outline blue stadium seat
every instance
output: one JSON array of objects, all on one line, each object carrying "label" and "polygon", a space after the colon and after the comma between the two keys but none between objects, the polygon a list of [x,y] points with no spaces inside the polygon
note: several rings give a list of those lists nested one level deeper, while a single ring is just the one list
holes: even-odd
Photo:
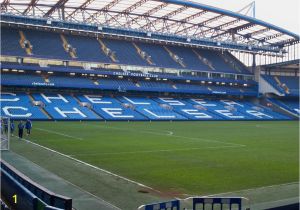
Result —
[{"label": "blue stadium seat", "polygon": [[62,120],[68,119],[73,120],[98,120],[102,118],[98,116],[98,115],[89,109],[90,108],[80,106],[78,102],[75,98],[69,95],[53,94],[46,94],[40,93],[42,94],[32,94],[33,98],[37,101],[42,101],[45,105],[44,109],[53,119]]},{"label": "blue stadium seat", "polygon": [[279,76],[279,79],[281,83],[286,85],[288,87],[289,91],[289,95],[299,96],[299,77],[295,76]]},{"label": "blue stadium seat", "polygon": [[185,64],[187,69],[189,69],[201,71],[212,71],[212,69],[207,65],[202,62],[192,50],[191,48],[174,46],[168,46],[169,49],[181,58],[183,59],[184,64]]},{"label": "blue stadium seat", "polygon": [[77,98],[82,102],[90,103],[92,105],[92,109],[98,114],[107,120],[145,120],[148,119],[137,112],[132,109],[133,107],[127,106],[116,99],[111,97],[104,96],[98,95],[78,95]]},{"label": "blue stadium seat", "polygon": [[203,57],[210,61],[215,69],[217,69],[214,71],[219,72],[234,73],[238,73],[234,68],[227,63],[226,64],[225,60],[221,57],[220,52],[210,50],[200,49],[196,49],[197,52]]},{"label": "blue stadium seat", "polygon": [[167,107],[161,107],[158,103],[153,100],[145,98],[133,97],[128,97],[122,96],[124,97],[118,97],[119,100],[124,103],[129,103],[135,106],[135,110],[137,111],[151,120],[181,120],[188,119],[175,112]]},{"label": "blue stadium seat", "polygon": [[77,59],[78,60],[90,61],[108,63],[112,63],[112,62],[109,57],[106,56],[101,49],[101,47],[96,38],[87,37],[85,36],[69,35],[65,35],[66,38],[71,46],[76,49]]},{"label": "blue stadium seat", "polygon": [[124,64],[132,65],[147,66],[149,65],[146,61],[141,58],[134,47],[132,42],[120,40],[106,39],[102,39],[102,40],[106,45],[108,48],[115,52],[117,58],[119,62],[119,63]]},{"label": "blue stadium seat", "polygon": [[25,56],[26,54],[25,50],[21,48],[19,41],[20,39],[19,31],[13,28],[1,27],[1,53],[2,55],[21,56]]},{"label": "blue stadium seat", "polygon": [[26,37],[30,42],[32,46],[32,50],[34,58],[35,57],[43,57],[57,59],[67,60],[71,60],[72,59],[69,55],[64,49],[63,47],[63,43],[58,33],[47,32],[43,31],[31,30],[23,30],[23,31],[26,36]]},{"label": "blue stadium seat", "polygon": [[274,103],[283,108],[299,116],[300,116],[300,110],[299,99],[297,98],[287,98],[283,97],[285,98],[271,98],[267,99],[269,100],[273,103]]},{"label": "blue stadium seat", "polygon": [[151,56],[151,58],[158,68],[159,67],[163,67],[181,69],[183,68],[171,58],[168,53],[163,47],[162,45],[154,44],[141,43],[137,43],[141,50],[145,51],[147,54]]},{"label": "blue stadium seat", "polygon": [[[292,96],[299,96],[299,77],[295,76],[279,76],[265,75],[261,75],[263,79],[264,79],[278,91],[279,93]],[[285,88],[286,87],[288,88]]]},{"label": "blue stadium seat", "polygon": [[[39,119],[48,119],[46,112],[54,119],[61,120],[99,120],[103,119],[108,120],[288,120],[292,118],[276,112],[271,109],[247,100],[208,99],[198,98],[177,99],[169,97],[149,98],[143,97],[119,96],[115,98],[111,96],[91,95],[85,95],[53,94],[35,93],[31,96],[26,94],[2,93],[1,98],[2,105],[1,114],[9,116],[15,119],[22,119],[26,118]],[[289,104],[291,110],[296,112],[299,104],[292,100]],[[45,106],[40,108],[31,104],[33,100],[42,102]]]},{"label": "blue stadium seat", "polygon": [[48,119],[46,115],[43,113],[39,107],[33,105],[32,102],[27,94],[19,93],[18,94],[12,93],[1,93],[1,100],[0,98],[1,104],[1,115],[10,117],[14,119],[24,119],[26,118],[44,120]]},{"label": "blue stadium seat", "polygon": [[211,112],[210,112],[206,109],[200,109],[200,107],[197,107],[197,106],[190,103],[185,100],[183,100],[172,98],[160,97],[161,98],[156,98],[152,99],[154,100],[161,104],[166,104],[172,107],[173,107],[173,111],[174,111],[185,117],[190,120],[222,120],[222,118],[215,114]]}]

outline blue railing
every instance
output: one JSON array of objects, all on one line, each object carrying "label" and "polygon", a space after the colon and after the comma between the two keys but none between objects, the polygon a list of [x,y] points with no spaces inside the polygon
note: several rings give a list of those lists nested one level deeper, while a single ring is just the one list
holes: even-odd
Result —
[{"label": "blue railing", "polygon": [[250,204],[248,199],[247,198],[239,197],[192,197],[190,198],[173,200],[171,201],[156,203],[149,204],[140,206],[137,210],[176,210],[187,209],[196,210],[215,209],[242,210],[247,209],[245,210],[250,210]]}]

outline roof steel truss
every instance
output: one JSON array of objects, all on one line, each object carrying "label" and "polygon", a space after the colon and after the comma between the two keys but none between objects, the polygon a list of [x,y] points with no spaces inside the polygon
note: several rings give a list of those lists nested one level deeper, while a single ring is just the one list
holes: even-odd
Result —
[{"label": "roof steel truss", "polygon": [[[237,13],[228,15],[228,11],[223,11],[203,5],[198,6],[192,3],[182,2],[179,0],[25,0],[19,1],[2,0],[1,5],[1,13],[12,13],[18,15],[37,16],[54,19],[60,19],[66,21],[73,21],[115,27],[123,27],[145,31],[165,33],[170,34],[190,37],[219,39],[225,39],[229,41],[237,41],[247,43],[259,42],[265,45],[275,46],[282,43],[292,43],[299,40],[299,36],[290,33],[286,33],[272,25],[264,24],[260,24],[255,20],[250,19],[245,16],[239,16]],[[193,12],[189,15],[184,13],[193,8]],[[148,6],[154,3],[157,5],[153,7]],[[142,12],[135,12],[141,8]],[[120,10],[115,8],[125,8]]]}]

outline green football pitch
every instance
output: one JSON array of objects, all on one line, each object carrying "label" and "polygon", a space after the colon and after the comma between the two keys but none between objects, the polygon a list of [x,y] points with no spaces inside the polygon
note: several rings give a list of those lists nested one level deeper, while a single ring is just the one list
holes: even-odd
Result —
[{"label": "green football pitch", "polygon": [[[156,191],[166,195],[185,197],[192,195],[207,195],[242,190],[252,188],[298,182],[299,160],[298,156],[299,148],[298,135],[299,123],[294,121],[286,122],[248,122],[237,122],[94,122],[34,122],[31,136],[27,137],[30,141],[63,154],[67,157],[76,159],[118,175],[122,179],[128,179],[152,188]],[[39,158],[34,159],[34,155],[44,156],[13,138],[11,150],[37,162]],[[85,189],[85,182],[89,182],[90,178],[77,179],[75,183]],[[100,191],[95,182],[94,185],[86,188],[96,194]],[[53,164],[51,159],[42,163],[44,167]],[[76,174],[71,168],[65,167],[64,171]],[[59,167],[60,162],[55,162],[55,166]],[[101,195],[106,193],[101,191]]]}]

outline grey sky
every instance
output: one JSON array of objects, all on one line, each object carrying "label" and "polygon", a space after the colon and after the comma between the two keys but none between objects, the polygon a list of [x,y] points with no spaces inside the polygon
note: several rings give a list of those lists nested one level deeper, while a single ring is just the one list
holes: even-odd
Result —
[{"label": "grey sky", "polygon": [[[256,18],[278,26],[291,31],[295,33],[300,34],[300,0],[256,0]],[[215,1],[209,0],[192,0],[192,1],[201,3],[233,11],[238,11],[242,8],[248,4],[249,4],[254,0],[213,0]]]}]

